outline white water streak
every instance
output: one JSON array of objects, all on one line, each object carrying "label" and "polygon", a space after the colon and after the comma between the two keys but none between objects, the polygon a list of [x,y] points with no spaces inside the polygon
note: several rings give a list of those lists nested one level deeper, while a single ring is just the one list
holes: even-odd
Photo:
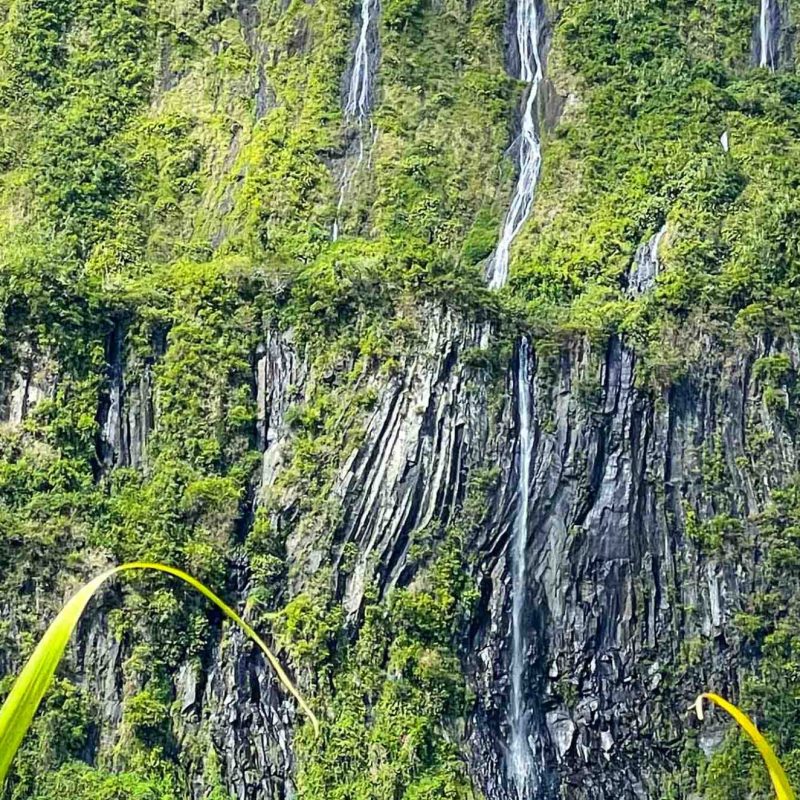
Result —
[{"label": "white water streak", "polygon": [[761,5],[759,25],[760,39],[760,59],[759,66],[766,69],[774,70],[774,65],[771,58],[772,44],[772,0],[761,0]]},{"label": "white water streak", "polygon": [[661,262],[659,256],[659,250],[662,241],[667,231],[667,226],[665,222],[660,230],[645,244],[638,248],[629,275],[628,293],[632,296],[640,295],[652,289],[661,270]]},{"label": "white water streak", "polygon": [[371,82],[368,40],[372,18],[373,4],[372,0],[361,0],[361,21],[360,34],[355,53],[348,94],[348,98],[345,107],[345,113],[347,117],[364,121],[370,114],[370,92]]},{"label": "white water streak", "polygon": [[529,715],[526,708],[524,685],[526,645],[524,618],[526,594],[526,554],[528,539],[530,474],[532,451],[530,393],[528,361],[529,357],[529,345],[527,339],[523,338],[520,345],[517,378],[518,413],[519,419],[518,454],[518,503],[513,532],[512,573],[512,636],[510,724],[511,734],[509,746],[509,774],[520,800],[533,796],[538,784],[538,775],[532,751],[528,741],[528,729]]},{"label": "white water streak", "polygon": [[370,72],[369,41],[369,34],[373,21],[373,14],[378,6],[373,0],[361,0],[361,22],[358,42],[356,48],[344,111],[346,119],[356,121],[360,127],[358,135],[358,154],[354,165],[346,160],[339,184],[339,194],[331,238],[336,242],[340,233],[340,215],[352,180],[358,171],[364,159],[363,127],[369,118],[371,109],[371,101],[370,94],[372,82],[372,76]]},{"label": "white water streak", "polygon": [[358,144],[359,150],[356,163],[353,165],[346,159],[340,182],[339,193],[335,218],[332,233],[332,241],[337,241],[339,234],[339,220],[346,195],[349,191],[351,180],[363,161],[364,150],[362,138],[359,136]]},{"label": "white water streak", "polygon": [[488,274],[490,288],[499,289],[507,282],[511,245],[523,227],[531,212],[541,168],[541,147],[535,124],[535,105],[543,78],[543,67],[540,50],[540,22],[535,0],[519,0],[516,15],[516,35],[520,60],[520,79],[530,84],[523,114],[519,148],[519,174],[511,204],[506,216],[498,246],[489,263]]}]

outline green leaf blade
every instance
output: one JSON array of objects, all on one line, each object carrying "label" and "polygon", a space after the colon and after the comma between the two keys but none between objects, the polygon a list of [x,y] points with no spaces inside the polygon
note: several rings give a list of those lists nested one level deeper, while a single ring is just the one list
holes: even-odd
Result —
[{"label": "green leaf blade", "polygon": [[0,784],[4,780],[15,755],[51,682],[73,632],[89,601],[104,582],[119,571],[113,569],[94,579],[79,590],[67,603],[47,630],[15,682],[8,696],[0,709]]},{"label": "green leaf blade", "polygon": [[181,570],[162,564],[147,562],[131,562],[107,571],[86,584],[70,599],[51,624],[17,678],[0,710],[0,785],[4,781],[16,753],[52,680],[72,635],[88,603],[103,584],[112,577],[125,571],[148,570],[159,571],[180,579],[199,592],[222,611],[224,615],[234,622],[256,643],[267,659],[282,684],[297,701],[301,709],[309,718],[317,735],[320,723],[275,656],[251,626],[205,585]]},{"label": "green leaf blade", "polygon": [[773,749],[748,716],[737,707],[715,693],[704,693],[697,698],[695,707],[698,718],[703,720],[703,701],[708,700],[726,711],[739,725],[749,737],[761,754],[769,773],[778,800],[797,800],[784,770]]}]

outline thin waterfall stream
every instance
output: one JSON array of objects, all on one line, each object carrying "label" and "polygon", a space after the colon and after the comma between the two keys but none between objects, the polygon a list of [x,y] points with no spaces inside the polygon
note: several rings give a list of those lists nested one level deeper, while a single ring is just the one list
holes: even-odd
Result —
[{"label": "thin waterfall stream", "polygon": [[514,786],[519,800],[531,798],[538,787],[539,777],[534,756],[528,740],[529,714],[525,699],[525,660],[527,641],[524,625],[526,593],[526,553],[528,541],[530,473],[533,442],[531,434],[532,420],[530,403],[529,356],[529,342],[524,336],[520,343],[516,380],[519,424],[518,445],[518,468],[517,507],[513,530],[512,557],[512,618],[511,695],[509,719],[510,732],[508,768],[510,781]]},{"label": "thin waterfall stream", "polygon": [[761,0],[761,6],[759,23],[760,43],[760,60],[759,65],[763,68],[769,67],[769,59],[770,29],[769,22],[770,0]]},{"label": "thin waterfall stream", "polygon": [[[511,692],[508,719],[510,731],[507,765],[509,781],[519,800],[533,800],[539,786],[540,774],[536,757],[529,741],[530,712],[526,703],[525,683],[527,640],[525,627],[526,585],[530,477],[533,443],[531,432],[532,420],[530,403],[529,342],[524,336],[520,342],[516,375],[516,388],[519,426],[517,462],[518,482],[516,489],[517,503],[511,551],[512,604],[511,623]],[[519,57],[519,78],[528,84],[522,119],[518,150],[518,176],[511,202],[504,221],[498,245],[487,265],[487,279],[490,289],[501,289],[508,280],[510,249],[531,213],[542,164],[541,145],[536,126],[536,104],[544,75],[540,41],[541,37],[541,22],[536,0],[518,0],[516,11],[516,38]]]},{"label": "thin waterfall stream", "polygon": [[536,129],[535,107],[543,77],[543,65],[540,48],[541,22],[535,0],[519,0],[516,12],[516,37],[520,61],[520,79],[530,84],[522,117],[522,128],[519,140],[518,177],[511,203],[505,218],[498,246],[489,262],[487,276],[490,288],[497,289],[504,287],[508,277],[510,250],[512,244],[527,220],[531,212],[541,168],[542,157],[540,140]]},{"label": "thin waterfall stream", "polygon": [[368,48],[370,27],[372,22],[373,0],[362,0],[360,13],[361,19],[359,38],[355,52],[354,59],[345,111],[347,117],[361,121],[365,120],[369,116],[370,108],[370,94],[371,82],[369,52]]},{"label": "thin waterfall stream", "polygon": [[775,71],[774,37],[774,13],[773,4],[776,0],[761,0],[760,14],[759,19],[759,67]]},{"label": "thin waterfall stream", "polygon": [[372,66],[370,56],[370,40],[378,9],[378,0],[361,0],[359,37],[357,42],[344,110],[346,120],[358,126],[357,152],[354,164],[346,162],[340,179],[337,206],[332,232],[332,240],[337,241],[340,231],[339,218],[351,181],[363,162],[365,149],[363,132],[370,118],[372,99],[371,95],[373,82]]}]

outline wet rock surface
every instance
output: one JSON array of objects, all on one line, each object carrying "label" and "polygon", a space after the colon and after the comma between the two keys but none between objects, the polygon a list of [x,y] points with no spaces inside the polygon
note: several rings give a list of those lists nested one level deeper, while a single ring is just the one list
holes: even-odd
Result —
[{"label": "wet rock surface", "polygon": [[[722,512],[747,522],[798,467],[796,446],[777,413],[766,406],[753,366],[757,358],[784,352],[799,367],[797,343],[761,339],[746,353],[709,357],[691,376],[659,393],[637,385],[637,356],[617,338],[599,353],[577,342],[555,359],[543,360],[532,341],[529,366],[533,440],[525,598],[526,662],[524,679],[531,746],[546,764],[540,797],[597,799],[656,797],[659,773],[675,767],[690,720],[687,707],[702,688],[735,688],[746,665],[731,618],[758,583],[758,543],[748,538],[735,560],[704,553],[687,534],[687,513],[707,520]],[[336,597],[357,628],[366,584],[377,585],[382,596],[414,582],[417,565],[408,555],[415,535],[433,522],[445,524],[458,517],[470,475],[489,466],[500,474],[487,523],[469,544],[479,602],[458,646],[475,698],[461,750],[476,785],[490,800],[514,799],[507,772],[511,587],[509,542],[518,497],[516,351],[503,376],[476,364],[474,355],[492,341],[492,327],[437,309],[426,313],[419,344],[392,373],[368,376],[379,398],[364,420],[363,442],[344,456],[332,493],[343,512],[341,524],[330,540],[311,542],[290,534],[286,552],[295,568],[289,595],[299,592],[322,563],[332,564]],[[177,740],[202,728],[210,734],[227,790],[242,800],[293,796],[291,742],[296,713],[259,657],[240,635],[227,630],[200,665],[187,663],[174,678]],[[254,388],[257,404],[256,441],[263,455],[262,490],[267,493],[282,469],[293,437],[285,415],[315,377],[306,355],[296,349],[292,333],[271,331],[254,355]],[[108,469],[120,464],[140,466],[155,403],[151,382],[126,362],[124,345],[112,346],[100,450]],[[89,620],[74,660],[98,701],[103,723],[97,747],[112,742],[120,722],[123,696],[120,673],[123,656],[100,612]],[[240,564],[235,590],[242,603],[248,595],[247,564]],[[700,746],[709,753],[720,743],[719,731],[705,731]],[[355,567],[339,569],[347,544],[355,545]],[[767,434],[773,444],[763,453],[752,443]],[[199,799],[205,790],[201,779],[192,791]],[[701,661],[690,656],[698,647],[707,655]]]},{"label": "wet rock surface", "polygon": [[[753,481],[750,440],[762,426],[781,426],[766,413],[752,376],[752,355],[716,365],[656,397],[635,387],[636,357],[617,339],[608,348],[598,374],[598,391],[591,411],[582,408],[575,389],[591,372],[580,348],[564,361],[555,383],[546,387],[538,376],[531,387],[537,432],[530,492],[531,521],[527,595],[532,638],[529,655],[531,735],[546,752],[551,781],[549,796],[590,798],[658,796],[654,778],[674,760],[690,721],[686,709],[703,686],[735,686],[743,664],[731,618],[757,579],[756,551],[746,549],[734,560],[703,556],[686,534],[686,509],[698,510],[705,519],[729,510],[743,520],[763,507],[770,493],[797,465],[794,443],[779,434],[784,443],[773,467]],[[507,567],[502,555],[493,567],[489,554],[496,548],[487,535],[482,581],[489,582],[484,608],[476,614],[483,626],[468,647],[478,693],[478,706],[470,739],[475,754],[474,767],[490,797],[505,797],[502,748],[494,732],[505,730],[508,586]],[[715,456],[723,463],[724,500],[712,500],[704,473]],[[702,667],[686,653],[694,646],[709,647]]]}]

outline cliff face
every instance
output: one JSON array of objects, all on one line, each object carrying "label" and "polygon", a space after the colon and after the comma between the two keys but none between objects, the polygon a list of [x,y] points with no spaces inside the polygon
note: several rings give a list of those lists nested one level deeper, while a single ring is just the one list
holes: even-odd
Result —
[{"label": "cliff face", "polygon": [[[775,488],[797,469],[792,438],[765,408],[752,368],[757,351],[702,366],[687,380],[656,397],[635,387],[635,356],[616,340],[592,367],[580,350],[563,359],[555,378],[533,381],[534,439],[526,601],[527,629],[532,632],[527,653],[529,696],[535,751],[544,754],[545,780],[559,797],[657,797],[659,775],[687,739],[692,691],[700,684],[735,687],[747,662],[733,618],[760,584],[758,544],[750,530],[730,545],[736,556],[704,552],[688,532],[687,515],[745,520],[761,511]],[[503,731],[508,669],[507,570],[501,555],[492,572],[483,627],[471,647],[483,656],[474,668],[481,689],[478,719]],[[501,759],[487,757],[493,746],[482,725],[476,725],[474,739],[479,764],[496,764],[495,772],[481,771],[490,796],[503,796]],[[769,432],[771,466],[753,468],[754,441]],[[580,382],[588,380],[593,390],[588,403]]]},{"label": "cliff face", "polygon": [[[628,347],[615,338],[598,353],[581,343],[548,362],[532,352],[529,370],[533,433],[525,602],[526,651],[524,681],[531,747],[541,765],[541,797],[654,797],[692,735],[687,709],[702,686],[720,686],[734,692],[751,663],[732,618],[763,585],[759,536],[747,522],[766,507],[773,489],[783,486],[797,470],[796,452],[783,407],[766,406],[757,360],[786,356],[793,372],[800,357],[796,344],[762,339],[729,355],[702,356],[691,376],[658,394],[635,385],[636,357]],[[510,639],[510,542],[519,499],[517,351],[498,377],[475,363],[475,351],[492,338],[492,326],[464,322],[440,307],[430,307],[422,339],[391,377],[365,375],[376,395],[374,408],[363,415],[363,442],[345,455],[330,491],[343,516],[335,534],[326,539],[300,533],[288,536],[285,558],[297,571],[288,592],[300,594],[323,564],[331,564],[331,589],[356,635],[366,586],[385,599],[397,588],[413,585],[421,569],[410,553],[419,532],[445,526],[462,514],[468,483],[476,471],[497,470],[489,492],[488,515],[466,543],[471,579],[480,595],[458,635],[458,649],[475,701],[463,710],[462,754],[477,789],[489,798],[515,797],[507,776]],[[225,789],[236,798],[292,796],[294,762],[290,750],[295,713],[259,658],[231,631],[209,649],[202,668],[187,662],[173,676],[176,745],[203,729],[217,754]],[[274,484],[292,439],[283,420],[290,400],[310,379],[307,361],[286,336],[270,333],[253,364],[262,494]],[[125,690],[118,676],[125,655],[102,613],[87,622],[76,646],[74,667],[99,703],[102,740],[110,744],[121,721]],[[140,409],[158,406],[141,377],[130,380],[111,364],[111,404],[98,444],[113,463],[134,465],[147,437]],[[721,520],[722,549],[707,552],[693,519]],[[231,565],[230,591],[245,600],[250,587],[246,562]],[[207,753],[180,757],[195,775],[202,774]],[[713,750],[720,741],[713,726],[698,742]],[[191,796],[203,797],[209,786],[195,776]],[[345,552],[355,554],[353,563],[342,569]],[[295,516],[291,498],[281,515]]]},{"label": "cliff face", "polygon": [[[0,628],[0,675],[12,677],[46,621],[77,582],[111,562],[145,557],[177,563],[213,585],[271,638],[324,722],[318,741],[252,648],[203,606],[164,581],[144,579],[110,590],[91,610],[4,793],[10,798],[92,797],[253,799],[612,798],[762,797],[761,774],[717,721],[698,729],[686,709],[708,687],[742,698],[788,752],[800,723],[779,699],[796,689],[797,521],[797,225],[793,4],[732,3],[729,16],[703,2],[609,8],[603,3],[334,4],[48,3],[6,2],[0,91],[18,102],[3,118],[3,360],[0,378],[3,622]],[[510,231],[509,285],[496,282],[498,243]]]}]

